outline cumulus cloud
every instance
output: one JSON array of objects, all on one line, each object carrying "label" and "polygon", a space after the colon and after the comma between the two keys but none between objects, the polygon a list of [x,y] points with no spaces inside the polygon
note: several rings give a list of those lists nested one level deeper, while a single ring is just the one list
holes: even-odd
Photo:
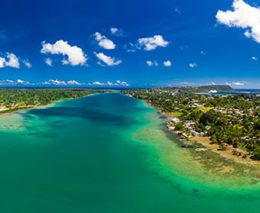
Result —
[{"label": "cumulus cloud", "polygon": [[93,82],[88,84],[88,85],[93,86],[101,86],[106,87],[104,86],[113,87],[121,87],[119,86],[123,87],[127,87],[130,86],[127,82],[118,80],[115,82],[108,81],[106,82],[95,81]]},{"label": "cumulus cloud", "polygon": [[6,57],[0,57],[0,68],[9,67],[19,69],[20,67],[20,63],[18,58],[15,54],[11,53],[6,53]]},{"label": "cumulus cloud", "polygon": [[92,85],[97,86],[102,86],[106,84],[98,81],[96,81],[92,83]]},{"label": "cumulus cloud", "polygon": [[83,85],[77,81],[73,80],[70,80],[66,81],[55,79],[57,80],[49,80],[41,82],[31,82],[19,79],[15,80],[11,80],[7,79],[8,80],[0,80],[0,85],[11,86],[19,85],[34,86],[55,86],[59,87],[72,86],[78,86]]},{"label": "cumulus cloud", "polygon": [[19,69],[20,67],[19,59],[18,58],[15,54],[11,53],[7,53],[7,60],[5,62],[5,66],[9,66],[10,67]]},{"label": "cumulus cloud", "polygon": [[68,85],[67,84],[65,81],[59,80],[55,79],[57,80],[51,80],[53,79],[43,82],[43,84],[48,85],[64,86]]},{"label": "cumulus cloud", "polygon": [[11,85],[15,84],[15,81],[7,79],[5,80],[0,80],[0,85]]},{"label": "cumulus cloud", "polygon": [[251,60],[256,61],[258,61],[258,58],[254,56],[253,57],[252,55]]},{"label": "cumulus cloud", "polygon": [[70,80],[66,82],[68,83],[66,84],[71,85],[75,85],[76,86],[81,85],[78,81],[72,80]]},{"label": "cumulus cloud", "polygon": [[127,82],[123,81],[117,80],[115,85],[124,86],[129,86],[129,84]]},{"label": "cumulus cloud", "polygon": [[110,28],[110,31],[112,35],[117,36],[123,36],[123,30],[115,27],[111,27],[113,28]]},{"label": "cumulus cloud", "polygon": [[82,85],[82,84],[75,80],[69,80],[67,81],[55,79],[53,79],[43,82],[38,83],[38,84],[42,85],[46,85],[61,86],[78,86]]},{"label": "cumulus cloud", "polygon": [[120,60],[118,60],[112,57],[108,56],[103,53],[94,53],[99,60],[104,64],[108,66],[115,66],[120,64],[123,62]]},{"label": "cumulus cloud", "polygon": [[220,10],[218,11],[216,16],[218,23],[223,24],[229,27],[236,27],[240,28],[245,29],[244,35],[249,38],[251,38],[257,42],[260,43],[260,8],[251,6],[242,0],[234,0],[232,5],[233,9],[234,10],[230,10],[224,11]]},{"label": "cumulus cloud", "polygon": [[0,57],[0,68],[4,68],[5,66],[6,59],[2,57]]},{"label": "cumulus cloud", "polygon": [[74,66],[79,65],[86,65],[87,59],[87,57],[81,48],[76,46],[72,46],[66,41],[60,40],[58,41],[57,41],[53,44],[42,42],[42,46],[41,53],[45,54],[62,55],[64,56],[62,63],[65,65],[70,65]]},{"label": "cumulus cloud", "polygon": [[24,81],[20,79],[19,78],[16,82],[19,84],[24,84],[26,82]]},{"label": "cumulus cloud", "polygon": [[48,66],[52,66],[53,64],[53,63],[52,59],[48,58],[47,58],[44,60],[45,62]]},{"label": "cumulus cloud", "polygon": [[105,49],[110,50],[115,49],[116,47],[116,46],[113,41],[109,39],[105,36],[98,32],[97,32],[93,35],[95,35],[95,39],[98,43],[99,46]]},{"label": "cumulus cloud", "polygon": [[232,82],[232,85],[239,86],[244,86],[246,84],[243,82]]},{"label": "cumulus cloud", "polygon": [[110,30],[113,35],[114,33],[114,35],[118,33],[119,31],[119,29],[114,27],[113,26]]},{"label": "cumulus cloud", "polygon": [[236,86],[234,87],[239,86],[242,87],[240,86],[245,86],[245,83],[243,82],[227,82],[224,84],[231,86]]},{"label": "cumulus cloud", "polygon": [[191,68],[196,68],[198,65],[195,63],[190,63],[189,66]]},{"label": "cumulus cloud", "polygon": [[163,65],[166,67],[171,67],[172,66],[172,62],[169,60],[165,61],[164,60]]},{"label": "cumulus cloud", "polygon": [[28,60],[24,60],[23,63],[27,68],[31,68],[32,66],[29,60],[27,59]]},{"label": "cumulus cloud", "polygon": [[146,64],[150,67],[156,66],[155,67],[159,66],[158,62],[156,61],[152,61],[148,60],[147,62],[146,60]]},{"label": "cumulus cloud", "polygon": [[0,80],[0,85],[7,86],[14,86],[18,85],[16,86],[20,85],[18,86],[25,85],[27,86],[34,85],[36,84],[30,82],[19,79],[15,80],[5,79],[7,80]]},{"label": "cumulus cloud", "polygon": [[168,41],[164,40],[164,38],[160,35],[156,35],[152,37],[140,38],[138,39],[138,43],[142,48],[143,46],[144,50],[149,51],[155,50],[156,48],[161,47],[167,47],[169,43]]}]

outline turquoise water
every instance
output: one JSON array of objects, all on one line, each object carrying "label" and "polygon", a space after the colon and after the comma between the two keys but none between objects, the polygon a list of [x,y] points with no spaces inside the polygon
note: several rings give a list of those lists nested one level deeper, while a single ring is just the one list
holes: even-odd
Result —
[{"label": "turquoise water", "polygon": [[[77,213],[86,212],[125,212],[155,213],[182,212],[260,212],[260,190],[258,180],[244,175],[240,177],[240,173],[229,173],[224,176],[212,173],[198,161],[193,161],[193,154],[177,145],[177,138],[171,138],[163,130],[162,121],[156,111],[137,100],[118,94],[103,94],[90,96],[86,98],[58,103],[48,108],[37,109],[1,116],[0,125],[0,212],[8,213],[63,212]],[[233,188],[227,180],[234,180],[236,184]],[[246,185],[241,185],[240,180]]]}]

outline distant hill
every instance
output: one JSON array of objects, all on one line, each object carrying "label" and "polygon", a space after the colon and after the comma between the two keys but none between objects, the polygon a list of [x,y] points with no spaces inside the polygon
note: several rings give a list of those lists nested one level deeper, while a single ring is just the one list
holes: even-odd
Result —
[{"label": "distant hill", "polygon": [[231,87],[227,85],[209,85],[207,86],[202,86],[198,87],[198,91],[201,92],[217,91],[218,92],[231,92],[235,90]]},{"label": "distant hill", "polygon": [[213,92],[211,93],[218,92],[233,92],[234,90],[233,88],[227,85],[209,85],[205,86],[195,87],[191,87],[175,88],[181,93],[188,93],[186,94],[193,93],[206,93]]}]

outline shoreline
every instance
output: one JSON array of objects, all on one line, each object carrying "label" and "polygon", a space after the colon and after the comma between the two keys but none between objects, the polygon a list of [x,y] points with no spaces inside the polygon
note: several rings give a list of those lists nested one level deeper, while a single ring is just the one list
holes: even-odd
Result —
[{"label": "shoreline", "polygon": [[[209,137],[202,136],[198,136],[186,137],[184,138],[178,134],[178,131],[174,130],[174,127],[169,125],[169,123],[172,118],[176,118],[178,116],[171,116],[166,113],[163,112],[159,109],[148,102],[144,100],[141,100],[149,106],[153,108],[163,117],[162,119],[164,120],[164,124],[168,132],[172,134],[172,133],[181,141],[185,140],[185,141],[189,143],[186,145],[192,145],[193,143],[197,143],[203,147],[196,150],[194,151],[202,152],[207,151],[211,151],[214,153],[218,154],[219,156],[228,160],[231,160],[237,163],[243,164],[249,166],[256,166],[260,167],[260,161],[257,161],[250,158],[250,154],[247,152],[238,148],[234,148],[229,145],[227,145],[225,150],[220,149],[220,148],[218,144],[211,143]],[[55,101],[52,102],[45,105],[30,105],[23,107],[15,109],[9,109],[4,111],[0,111],[0,116],[19,112],[24,111],[43,108],[47,108],[52,106],[57,103],[70,100],[79,99],[90,96],[95,94],[89,94],[89,95],[81,97],[75,98],[67,98]],[[240,156],[232,154],[235,153],[233,152],[240,153]],[[248,156],[244,159],[243,157],[244,155]]]},{"label": "shoreline", "polygon": [[[182,141],[185,140],[192,145],[192,143],[196,143],[204,147],[200,149],[195,150],[199,152],[210,151],[219,155],[219,156],[228,160],[231,160],[237,163],[243,164],[249,166],[256,166],[260,167],[260,161],[258,161],[251,159],[250,153],[238,148],[234,148],[230,145],[226,144],[226,146],[225,150],[221,149],[219,145],[215,143],[212,143],[209,137],[203,136],[195,136],[184,138],[180,136],[179,137],[178,131],[174,130],[172,125],[171,128],[168,123],[173,117],[174,116],[170,116],[166,113],[162,112],[157,108],[153,106],[151,107],[155,108],[158,112],[158,113],[164,117],[164,121],[168,131],[175,134],[178,138],[178,139]],[[236,155],[232,153],[237,153],[237,155]],[[242,157],[245,156],[247,157]]]},{"label": "shoreline", "polygon": [[[173,132],[168,130],[165,121],[166,117],[150,104],[141,100],[136,99],[144,104],[145,107],[150,108],[146,117],[142,117],[145,121],[149,121],[146,125],[137,132],[137,139],[141,141],[145,140],[149,141],[149,147],[151,144],[152,153],[156,155],[156,160],[159,166],[169,179],[172,175],[180,177],[197,184],[202,187],[215,188],[225,186],[227,190],[248,189],[259,190],[259,181],[260,175],[258,166],[247,164],[242,164],[237,161],[230,160],[221,156],[217,153],[203,147],[201,143],[189,142],[185,140],[179,140],[179,137]],[[157,172],[158,167],[156,167]]]},{"label": "shoreline", "polygon": [[94,93],[92,94],[91,94],[84,96],[76,98],[67,98],[54,101],[45,105],[28,105],[27,107],[23,107],[15,109],[9,109],[4,111],[0,111],[0,116],[5,115],[6,115],[19,112],[30,110],[37,109],[52,107],[54,104],[66,101],[72,100],[79,99],[90,96],[96,94]]},{"label": "shoreline", "polygon": [[[178,131],[174,130],[172,126],[170,129],[168,124],[169,122],[172,118],[176,118],[178,116],[171,116],[166,113],[162,112],[161,110],[145,100],[141,99],[141,101],[145,102],[147,105],[153,108],[157,111],[157,113],[161,115],[163,120],[164,120],[164,124],[168,132],[175,135],[181,141],[186,140],[189,144],[186,145],[198,144],[202,146],[204,148],[200,148],[195,151],[199,152],[210,151],[214,153],[227,160],[230,160],[236,163],[242,164],[246,166],[250,166],[259,167],[260,169],[260,161],[254,160],[250,158],[250,153],[247,152],[238,148],[234,148],[230,145],[227,144],[226,149],[227,150],[224,150],[220,149],[219,145],[215,144],[210,141],[209,137],[201,136],[195,136],[184,138],[181,137],[178,133]],[[243,156],[234,155],[233,152],[240,153],[247,156],[246,158],[241,157]],[[136,97],[131,97],[134,98]]]},{"label": "shoreline", "polygon": [[0,111],[0,116],[5,115],[16,113],[29,110],[37,109],[46,108],[50,107],[56,103],[61,102],[67,100],[72,100],[70,99],[64,99],[62,100],[54,101],[54,102],[44,105],[31,105],[27,107],[23,107],[15,109],[11,109],[3,111]]}]

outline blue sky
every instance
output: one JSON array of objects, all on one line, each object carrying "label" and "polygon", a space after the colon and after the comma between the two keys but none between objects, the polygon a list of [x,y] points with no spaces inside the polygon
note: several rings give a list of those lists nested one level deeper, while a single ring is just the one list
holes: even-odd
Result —
[{"label": "blue sky", "polygon": [[141,0],[88,0],[36,1],[31,0],[17,1],[10,0],[1,2],[0,15],[0,85],[29,85],[92,86],[181,86],[211,84],[227,84],[240,88],[260,88],[260,15],[260,0],[220,0],[216,1],[202,0]]}]

